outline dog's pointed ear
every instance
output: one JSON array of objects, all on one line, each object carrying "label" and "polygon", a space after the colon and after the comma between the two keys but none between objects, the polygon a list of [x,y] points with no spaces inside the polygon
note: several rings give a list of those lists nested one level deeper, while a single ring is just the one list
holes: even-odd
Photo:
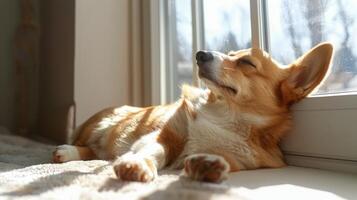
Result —
[{"label": "dog's pointed ear", "polygon": [[290,68],[286,69],[288,72],[288,77],[282,82],[281,86],[282,96],[284,103],[289,104],[296,102],[308,95],[311,92],[319,85],[326,75],[329,70],[329,67],[331,60],[333,52],[333,48],[332,44],[328,43],[321,43],[313,48],[302,56],[292,63]]}]

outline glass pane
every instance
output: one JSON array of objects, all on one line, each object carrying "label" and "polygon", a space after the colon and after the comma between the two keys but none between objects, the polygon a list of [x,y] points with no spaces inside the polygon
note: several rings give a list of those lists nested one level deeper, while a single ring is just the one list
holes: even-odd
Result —
[{"label": "glass pane", "polygon": [[228,52],[232,50],[236,50],[248,48],[251,46],[250,6],[250,0],[203,0],[204,8],[204,29],[205,49],[213,50],[223,52]]},{"label": "glass pane", "polygon": [[[231,50],[237,50],[249,47],[251,42],[250,15],[249,0],[244,0],[240,1],[234,0],[203,0],[204,8],[204,27],[205,49],[227,52]],[[170,35],[171,36],[168,42],[172,44],[170,46],[171,56],[171,62],[173,66],[169,66],[169,76],[166,81],[170,84],[168,98],[172,100],[177,99],[180,95],[180,86],[184,83],[192,84],[192,25],[191,0],[175,0],[173,1],[169,1],[170,11],[169,19]]]},{"label": "glass pane", "polygon": [[173,42],[171,47],[173,64],[173,68],[171,72],[172,76],[168,80],[171,86],[170,91],[169,99],[177,99],[181,94],[180,90],[180,86],[184,83],[192,84],[192,30],[191,7],[191,0],[175,0],[172,5],[172,9],[174,20],[174,24],[171,25],[172,31],[172,42]]},{"label": "glass pane", "polygon": [[270,40],[270,49],[273,57],[284,64],[288,64],[312,47],[320,42],[326,41],[333,42],[335,49],[335,53],[331,73],[324,83],[315,94],[331,94],[345,92],[357,91],[357,67],[356,63],[357,59],[357,43],[357,13],[355,9],[357,6],[357,1],[353,0],[276,0],[274,1],[268,1],[269,24]]}]

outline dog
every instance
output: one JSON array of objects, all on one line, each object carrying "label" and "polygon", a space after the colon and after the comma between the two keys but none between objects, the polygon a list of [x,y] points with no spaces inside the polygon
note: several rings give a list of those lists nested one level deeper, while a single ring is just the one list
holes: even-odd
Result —
[{"label": "dog", "polygon": [[205,84],[207,89],[192,87],[185,84],[182,88],[182,97],[175,103],[144,108],[126,106],[105,109],[92,116],[73,132],[76,137],[72,145],[62,145],[57,147],[53,154],[53,162],[60,163],[75,160],[105,159],[113,161],[113,169],[118,178],[125,181],[133,181],[146,182],[151,181],[157,177],[158,171],[163,168],[182,169],[186,176],[196,181],[215,182],[220,182],[226,179],[229,172],[262,168],[277,168],[285,166],[283,155],[279,147],[279,142],[286,132],[291,128],[292,122],[290,107],[313,91],[324,79],[328,73],[334,47],[328,43],[320,43],[288,66],[281,65],[270,57],[268,53],[259,49],[250,49],[235,51],[225,54],[213,51],[200,51],[195,54],[199,70],[198,75]]}]

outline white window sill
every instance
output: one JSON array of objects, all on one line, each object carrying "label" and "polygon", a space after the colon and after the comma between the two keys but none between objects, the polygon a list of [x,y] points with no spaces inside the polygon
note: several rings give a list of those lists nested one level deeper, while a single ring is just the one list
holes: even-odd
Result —
[{"label": "white window sill", "polygon": [[284,200],[321,199],[326,200],[357,199],[357,175],[345,173],[322,170],[290,166],[285,168],[275,169],[264,169],[248,171],[241,171],[230,175],[226,184],[230,185],[231,191],[249,200],[265,200],[269,199],[280,200],[278,199]]}]

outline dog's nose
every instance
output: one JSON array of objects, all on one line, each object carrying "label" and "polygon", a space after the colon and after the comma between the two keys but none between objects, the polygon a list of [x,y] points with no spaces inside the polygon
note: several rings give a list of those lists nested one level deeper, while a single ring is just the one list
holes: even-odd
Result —
[{"label": "dog's nose", "polygon": [[213,59],[213,57],[212,53],[211,53],[207,51],[198,51],[196,54],[196,59],[198,64],[203,63],[210,61],[214,60]]}]

